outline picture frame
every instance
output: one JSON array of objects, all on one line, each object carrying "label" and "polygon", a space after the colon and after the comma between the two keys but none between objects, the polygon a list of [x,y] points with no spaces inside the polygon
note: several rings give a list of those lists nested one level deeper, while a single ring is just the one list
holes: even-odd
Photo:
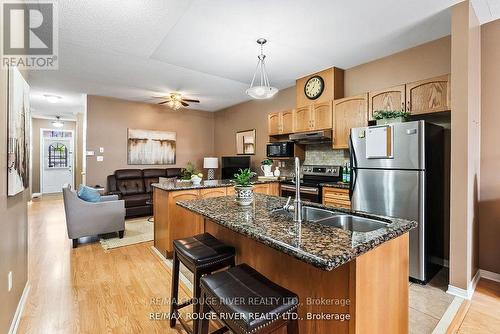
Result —
[{"label": "picture frame", "polygon": [[256,141],[256,129],[250,129],[236,132],[236,150],[237,155],[255,155]]}]

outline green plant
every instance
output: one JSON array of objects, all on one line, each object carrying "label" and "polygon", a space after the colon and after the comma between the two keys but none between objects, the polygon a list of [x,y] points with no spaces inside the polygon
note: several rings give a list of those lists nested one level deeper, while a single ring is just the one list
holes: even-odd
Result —
[{"label": "green plant", "polygon": [[373,116],[375,120],[388,119],[392,119],[401,117],[402,118],[406,118],[410,116],[410,113],[404,111],[396,110],[393,111],[389,110],[383,110],[379,111],[375,111],[373,115]]},{"label": "green plant", "polygon": [[248,168],[244,169],[239,169],[239,172],[235,174],[233,180],[237,186],[240,186],[245,187],[250,185],[250,179],[256,175],[254,172],[253,172]]},{"label": "green plant", "polygon": [[195,175],[199,173],[199,172],[191,162],[188,162],[186,166],[186,167],[181,170],[181,178],[184,180],[190,180],[192,175]]},{"label": "green plant", "polygon": [[270,159],[266,159],[262,161],[261,160],[261,165],[272,165],[273,163],[274,162]]}]

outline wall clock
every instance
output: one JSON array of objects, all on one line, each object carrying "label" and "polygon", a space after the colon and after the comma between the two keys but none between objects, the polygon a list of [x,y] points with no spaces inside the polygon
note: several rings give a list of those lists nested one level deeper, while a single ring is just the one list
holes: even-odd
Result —
[{"label": "wall clock", "polygon": [[315,75],[307,80],[304,87],[304,92],[307,98],[311,100],[314,100],[318,98],[323,93],[324,89],[324,81],[322,77],[318,75]]}]

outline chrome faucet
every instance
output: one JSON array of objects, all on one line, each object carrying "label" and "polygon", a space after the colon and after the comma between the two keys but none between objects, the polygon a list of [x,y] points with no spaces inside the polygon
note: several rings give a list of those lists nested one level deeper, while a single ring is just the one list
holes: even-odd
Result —
[{"label": "chrome faucet", "polygon": [[295,189],[296,195],[295,193],[294,210],[294,221],[297,222],[301,222],[302,220],[302,204],[300,196],[300,161],[298,157],[295,157]]},{"label": "chrome faucet", "polygon": [[294,222],[302,222],[302,202],[300,196],[300,161],[298,157],[295,157],[295,182],[294,180],[295,186],[295,192],[296,192],[295,196],[294,205],[290,205],[291,197],[288,198],[287,202],[283,208],[285,210],[289,212],[293,210],[294,216]]}]

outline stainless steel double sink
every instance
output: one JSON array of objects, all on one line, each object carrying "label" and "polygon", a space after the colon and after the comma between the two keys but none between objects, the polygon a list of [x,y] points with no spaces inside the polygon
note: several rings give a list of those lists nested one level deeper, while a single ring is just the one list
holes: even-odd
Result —
[{"label": "stainless steel double sink", "polygon": [[[355,232],[369,232],[385,227],[389,224],[385,222],[344,213],[340,212],[335,212],[314,207],[306,206],[302,206],[302,215],[303,221],[316,223],[339,228]],[[283,214],[287,213],[283,208],[272,211],[277,214]]]}]

